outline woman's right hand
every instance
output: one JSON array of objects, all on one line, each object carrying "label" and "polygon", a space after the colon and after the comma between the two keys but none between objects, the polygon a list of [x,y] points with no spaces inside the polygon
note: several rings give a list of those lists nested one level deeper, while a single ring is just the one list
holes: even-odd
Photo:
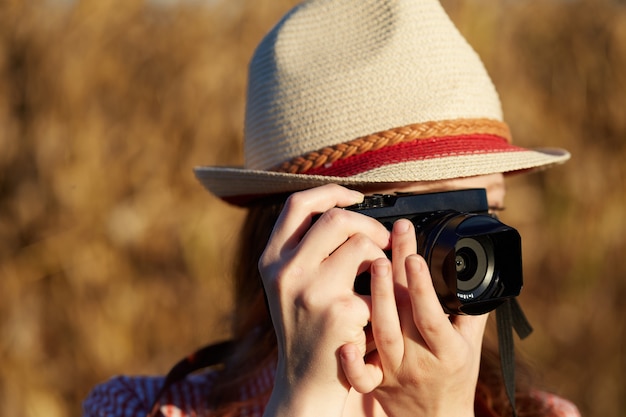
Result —
[{"label": "woman's right hand", "polygon": [[[346,344],[356,345],[364,356],[366,340],[364,329],[370,320],[371,305],[369,298],[354,293],[354,279],[360,273],[368,270],[374,260],[385,256],[383,250],[389,246],[390,232],[376,220],[358,213],[338,208],[362,202],[363,194],[335,185],[326,185],[291,195],[288,199],[259,262],[260,269],[278,342],[278,364],[274,390],[265,415],[311,415],[340,416],[350,387],[342,371],[339,356],[339,349]],[[314,222],[314,215],[323,214]]]}]

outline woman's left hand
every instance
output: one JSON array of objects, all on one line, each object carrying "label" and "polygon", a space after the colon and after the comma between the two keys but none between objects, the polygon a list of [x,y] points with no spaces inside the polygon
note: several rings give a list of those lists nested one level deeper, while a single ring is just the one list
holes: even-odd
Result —
[{"label": "woman's left hand", "polygon": [[365,362],[354,345],[344,345],[341,350],[342,367],[347,378],[354,389],[362,394],[372,392],[389,416],[405,416],[407,410],[412,410],[412,415],[431,416],[473,416],[473,407],[480,360],[482,340],[488,315],[478,316],[446,315],[436,295],[427,265],[423,258],[417,254],[415,229],[409,220],[398,220],[393,228],[392,235],[392,261],[382,257],[373,263],[371,288],[372,296],[372,331],[377,351],[369,355]]}]

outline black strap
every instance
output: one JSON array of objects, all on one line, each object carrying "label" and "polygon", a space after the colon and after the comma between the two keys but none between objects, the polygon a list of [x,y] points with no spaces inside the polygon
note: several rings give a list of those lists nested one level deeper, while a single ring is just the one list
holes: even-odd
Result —
[{"label": "black strap", "polygon": [[222,364],[234,346],[234,341],[225,341],[210,345],[202,348],[178,362],[167,374],[163,383],[152,404],[151,410],[147,417],[157,417],[162,415],[160,411],[160,401],[164,395],[172,385],[182,380],[190,374],[201,369]]},{"label": "black strap", "polygon": [[526,338],[533,330],[522,310],[516,298],[512,298],[507,300],[496,309],[496,316],[498,332],[498,337],[501,366],[506,392],[512,408],[512,413],[513,417],[517,417],[517,413],[515,403],[515,364],[514,351],[513,328],[521,339]]}]

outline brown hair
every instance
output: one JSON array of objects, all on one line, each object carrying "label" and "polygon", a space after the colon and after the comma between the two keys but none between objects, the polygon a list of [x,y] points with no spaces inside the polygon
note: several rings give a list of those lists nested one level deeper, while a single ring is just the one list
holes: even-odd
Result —
[{"label": "brown hair", "polygon": [[[277,350],[274,330],[267,306],[261,278],[258,269],[258,261],[268,241],[274,225],[284,204],[284,198],[278,198],[270,202],[255,205],[250,208],[242,227],[239,245],[239,261],[235,267],[234,288],[233,338],[239,342],[227,361],[210,399],[217,416],[239,416],[242,409],[253,405],[262,405],[266,403],[271,393],[271,387],[254,397],[242,402],[239,396],[239,387],[245,382],[258,376],[260,372],[272,362],[276,360]],[[475,412],[476,417],[490,417],[511,416],[511,409],[501,374],[497,346],[493,338],[486,337],[483,346],[480,372],[476,391]],[[527,366],[518,361],[516,372],[516,404],[519,417],[545,417],[550,415],[543,402],[533,397],[530,373]]]}]

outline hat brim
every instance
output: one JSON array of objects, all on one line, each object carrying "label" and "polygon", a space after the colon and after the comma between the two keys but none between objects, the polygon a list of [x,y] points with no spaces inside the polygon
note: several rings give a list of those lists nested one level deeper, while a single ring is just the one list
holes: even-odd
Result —
[{"label": "hat brim", "polygon": [[371,184],[384,183],[430,181],[467,177],[497,173],[509,173],[533,171],[565,162],[570,158],[570,153],[563,149],[549,148],[528,149],[512,146],[509,150],[492,153],[454,155],[390,164],[352,176],[346,177],[286,173],[260,170],[253,170],[237,167],[201,166],[194,168],[195,176],[207,190],[228,203],[243,206],[267,196],[298,191],[330,183],[356,187]]}]

